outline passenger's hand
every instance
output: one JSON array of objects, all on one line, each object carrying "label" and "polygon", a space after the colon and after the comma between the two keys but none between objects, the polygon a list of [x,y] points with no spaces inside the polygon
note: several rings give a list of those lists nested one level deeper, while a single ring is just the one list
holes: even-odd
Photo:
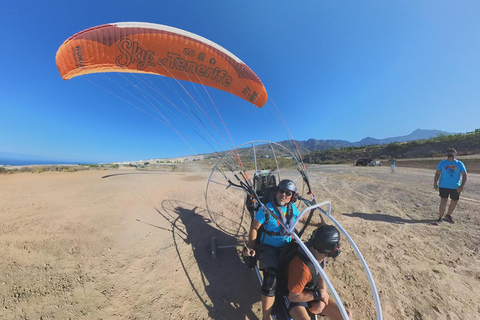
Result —
[{"label": "passenger's hand", "polygon": [[455,190],[459,193],[461,193],[463,191],[463,187],[461,186],[459,187]]},{"label": "passenger's hand", "polygon": [[324,305],[328,305],[329,298],[329,294],[328,294],[327,290],[323,289],[320,289],[321,299],[320,301],[322,301],[326,304]]},{"label": "passenger's hand", "polygon": [[437,192],[438,190],[438,186],[435,182],[434,184],[434,188]]},{"label": "passenger's hand", "polygon": [[322,300],[317,300],[319,301],[313,301],[309,302],[309,311],[314,314],[319,314],[322,312],[326,305]]}]

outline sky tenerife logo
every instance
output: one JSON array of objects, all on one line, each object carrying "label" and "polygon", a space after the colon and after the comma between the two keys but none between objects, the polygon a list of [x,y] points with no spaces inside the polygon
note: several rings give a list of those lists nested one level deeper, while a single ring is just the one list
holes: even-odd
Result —
[{"label": "sky tenerife logo", "polygon": [[232,78],[228,74],[227,70],[222,70],[218,67],[212,68],[202,64],[197,64],[196,62],[182,59],[180,55],[175,53],[169,52],[166,58],[157,61],[158,63],[168,68],[195,74],[201,77],[208,78],[228,87],[232,82]]},{"label": "sky tenerife logo", "polygon": [[[218,67],[213,68],[190,60],[183,59],[180,54],[169,52],[167,53],[167,57],[156,59],[153,51],[141,48],[139,43],[127,38],[125,38],[119,41],[118,47],[121,54],[115,58],[116,64],[121,67],[126,67],[132,64],[137,64],[136,67],[139,70],[143,70],[148,67],[154,67],[157,65],[172,69],[198,75],[198,76],[213,80],[227,87],[232,83],[232,77],[228,75],[228,71],[223,70]],[[182,51],[186,57],[194,57],[196,51],[186,48]],[[205,53],[198,53],[198,60],[203,61],[205,58]],[[216,63],[216,59],[212,58],[209,61],[212,66]]]}]

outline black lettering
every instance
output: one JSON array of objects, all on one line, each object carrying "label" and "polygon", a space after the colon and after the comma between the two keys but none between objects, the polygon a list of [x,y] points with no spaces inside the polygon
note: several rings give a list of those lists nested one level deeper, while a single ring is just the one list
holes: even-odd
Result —
[{"label": "black lettering", "polygon": [[127,38],[128,39],[122,39],[119,43],[118,47],[121,54],[120,56],[117,56],[115,61],[118,66],[122,67],[126,67],[130,64],[131,60],[130,55],[128,49],[132,46],[131,41],[131,40]]},{"label": "black lettering", "polygon": [[[198,75],[200,77],[208,78],[221,84],[227,87],[231,85],[233,81],[232,77],[228,75],[228,71],[220,69],[219,67],[211,68],[193,61],[185,59],[179,54],[171,52],[167,52],[167,58],[155,60],[158,64],[173,70],[178,70]],[[151,57],[147,55],[151,52],[142,51],[142,58],[136,53],[135,60],[150,61],[153,56],[152,52]],[[184,48],[182,54],[190,56],[194,50]],[[205,54],[199,52],[198,57],[204,59],[205,59]],[[128,48],[130,52],[137,52],[138,48]],[[247,86],[249,92],[243,92],[248,98],[250,95],[250,90]],[[216,63],[215,59],[211,58],[210,62]]]},{"label": "black lettering", "polygon": [[200,77],[205,77],[206,69],[207,69],[205,65],[199,65],[196,70],[197,75],[202,76]]},{"label": "black lettering", "polygon": [[177,69],[181,71],[183,71],[184,70],[187,63],[186,60],[182,59],[180,59],[180,58],[176,60],[176,69]]},{"label": "black lettering", "polygon": [[175,68],[175,64],[176,60],[180,58],[180,56],[179,54],[175,54],[175,53],[170,52],[166,55],[170,58],[171,58],[169,62],[169,67],[170,69],[174,69]]},{"label": "black lettering", "polygon": [[73,51],[72,52],[74,57],[75,63],[77,68],[85,68],[84,61],[83,57],[82,48],[81,46],[77,46],[71,50]]},{"label": "black lettering", "polygon": [[211,78],[212,73],[213,75],[214,69],[210,68],[209,68],[208,69],[205,76],[207,78]]},{"label": "black lettering", "polygon": [[255,90],[250,97],[249,100],[250,102],[254,102],[258,96],[258,94]]},{"label": "black lettering", "polygon": [[137,63],[137,70],[144,70],[148,66],[155,67],[154,59],[155,53],[147,49],[142,49],[138,42],[132,42],[129,38],[125,38],[119,41],[118,48],[121,54],[122,55],[117,56],[115,61],[118,66],[122,67],[126,67],[132,63]]},{"label": "black lettering", "polygon": [[187,69],[184,71],[194,74],[196,74],[197,65],[196,63],[191,61],[187,61],[187,64],[185,69]]},{"label": "black lettering", "polygon": [[221,84],[227,87],[229,87],[232,82],[232,78],[229,76],[227,76],[223,78],[221,83],[223,83]]}]

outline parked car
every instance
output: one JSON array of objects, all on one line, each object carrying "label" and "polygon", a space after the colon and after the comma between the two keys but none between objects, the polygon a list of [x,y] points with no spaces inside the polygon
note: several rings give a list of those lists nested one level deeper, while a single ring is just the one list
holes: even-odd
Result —
[{"label": "parked car", "polygon": [[365,157],[364,158],[360,158],[356,159],[355,164],[357,166],[366,166],[370,164],[373,160],[373,158],[369,158]]}]

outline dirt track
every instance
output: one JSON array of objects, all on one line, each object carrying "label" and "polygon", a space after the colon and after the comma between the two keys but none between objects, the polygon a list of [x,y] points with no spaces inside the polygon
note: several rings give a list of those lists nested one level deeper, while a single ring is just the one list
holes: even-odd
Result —
[{"label": "dirt track", "polygon": [[[219,229],[212,221],[205,207],[204,192],[208,173],[163,173],[114,170],[108,171],[21,173],[0,175],[0,255],[1,319],[258,319],[260,312],[260,298],[258,282],[254,273],[243,265],[234,249],[220,249],[218,259],[212,260],[210,250],[211,238],[215,236],[220,246],[236,243],[237,239]],[[433,188],[433,170],[406,168],[397,168],[396,174],[390,174],[388,167],[310,166],[308,170],[318,201],[329,200],[333,206],[333,215],[353,238],[369,265],[379,291],[384,319],[480,319],[480,261],[479,254],[480,232],[480,175],[471,174],[455,214],[457,224],[434,226],[428,224],[436,218],[439,199]],[[347,242],[342,241],[342,255],[333,263],[329,263],[326,270],[342,299],[352,310],[357,319],[375,319],[370,289],[360,265]]]}]

